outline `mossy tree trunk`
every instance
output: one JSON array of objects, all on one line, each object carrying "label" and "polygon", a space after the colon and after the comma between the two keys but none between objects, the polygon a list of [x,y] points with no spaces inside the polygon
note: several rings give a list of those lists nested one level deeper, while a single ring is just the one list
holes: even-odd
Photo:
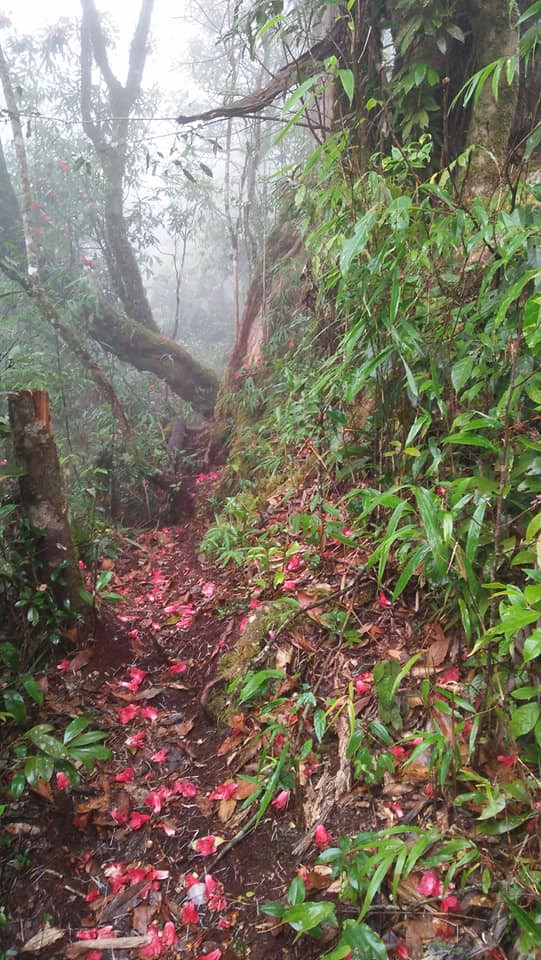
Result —
[{"label": "mossy tree trunk", "polygon": [[68,518],[68,511],[59,459],[50,421],[48,393],[38,390],[23,390],[8,395],[9,417],[16,463],[23,472],[19,480],[22,511],[37,536],[36,553],[36,571],[40,582],[47,586],[59,606],[64,610],[78,611],[81,607],[80,589],[82,581]]}]

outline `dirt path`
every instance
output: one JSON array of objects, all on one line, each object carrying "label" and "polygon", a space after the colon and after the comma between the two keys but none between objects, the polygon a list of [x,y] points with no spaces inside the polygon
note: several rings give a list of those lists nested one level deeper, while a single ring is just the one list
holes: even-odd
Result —
[{"label": "dirt path", "polygon": [[[223,743],[228,731],[218,732],[205,710],[203,692],[215,675],[216,658],[234,635],[233,625],[242,618],[243,593],[231,581],[231,574],[203,566],[196,552],[202,533],[200,524],[191,522],[182,527],[142,535],[115,566],[115,587],[127,600],[103,621],[96,643],[60,664],[47,678],[47,711],[69,718],[85,712],[93,716],[93,726],[107,731],[112,756],[78,791],[57,784],[10,806],[12,844],[3,878],[10,923],[1,931],[5,948],[18,948],[45,930],[44,943],[58,931],[56,943],[34,952],[41,958],[80,956],[97,960],[97,952],[81,954],[66,947],[80,936],[151,937],[151,942],[114,956],[207,956],[261,960],[282,956],[279,940],[258,928],[270,926],[258,913],[261,902],[279,897],[294,866],[283,838],[292,828],[283,817],[271,815],[216,863],[213,851],[236,835],[250,813],[239,814],[240,803],[229,763],[234,757],[235,734]],[[238,616],[224,619],[223,607],[229,607],[238,606]],[[172,946],[173,924],[179,941]],[[80,946],[92,947],[92,940],[82,940]]]}]

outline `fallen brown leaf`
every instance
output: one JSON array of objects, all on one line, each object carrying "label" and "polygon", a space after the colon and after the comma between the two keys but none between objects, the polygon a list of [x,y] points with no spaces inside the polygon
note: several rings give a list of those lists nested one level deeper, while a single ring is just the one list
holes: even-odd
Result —
[{"label": "fallen brown leaf", "polygon": [[66,935],[65,929],[51,927],[47,924],[36,934],[21,947],[21,952],[26,952],[31,953],[46,948]]}]

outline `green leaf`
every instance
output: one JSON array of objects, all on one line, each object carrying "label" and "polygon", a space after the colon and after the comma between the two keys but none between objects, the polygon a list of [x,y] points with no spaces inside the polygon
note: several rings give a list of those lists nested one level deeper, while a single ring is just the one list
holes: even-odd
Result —
[{"label": "green leaf", "polygon": [[305,884],[300,876],[296,876],[292,881],[289,887],[287,897],[288,903],[292,906],[305,902],[306,893]]},{"label": "green leaf", "polygon": [[514,710],[511,717],[511,733],[514,738],[526,735],[532,730],[541,716],[541,707],[538,703],[532,702],[523,705]]},{"label": "green leaf", "polygon": [[9,790],[15,800],[19,799],[24,792],[26,785],[26,778],[23,772],[16,772],[9,784]]},{"label": "green leaf", "polygon": [[345,920],[342,937],[354,952],[354,956],[364,960],[386,960],[388,954],[384,943],[375,931],[367,924],[357,922],[353,920]]},{"label": "green leaf", "polygon": [[21,724],[25,722],[27,714],[25,702],[23,698],[19,692],[14,690],[9,689],[4,691],[3,696],[6,711],[11,714],[17,723]]},{"label": "green leaf", "polygon": [[472,356],[466,356],[454,364],[451,370],[451,379],[455,392],[458,394],[469,379],[472,373],[474,361]]},{"label": "green leaf", "polygon": [[282,903],[278,902],[271,902],[262,905],[260,909],[264,913],[275,918],[282,919],[286,908]]},{"label": "green leaf", "polygon": [[39,780],[41,779],[47,782],[51,779],[54,769],[54,763],[51,757],[42,755],[29,758],[25,763],[24,772],[25,777],[29,785],[33,787],[37,786]]},{"label": "green leaf", "polygon": [[81,747],[93,744],[105,739],[108,735],[107,733],[102,731],[93,730],[82,734],[71,740],[69,744],[69,749],[71,750],[75,748],[79,749]]},{"label": "green leaf", "polygon": [[313,723],[315,735],[319,743],[321,742],[325,734],[327,725],[326,712],[320,708],[319,708],[314,711]]},{"label": "green leaf", "polygon": [[67,744],[86,729],[90,722],[90,718],[84,716],[80,716],[71,721],[65,729],[62,743]]},{"label": "green leaf", "polygon": [[532,937],[534,946],[541,947],[541,927],[531,915],[527,913],[516,903],[503,893],[501,893],[501,897],[507,906],[510,912],[521,928]]},{"label": "green leaf", "polygon": [[340,269],[343,276],[347,274],[351,263],[354,257],[361,253],[370,238],[373,229],[378,219],[378,212],[375,210],[369,210],[358,222],[351,238],[344,243],[340,258]]},{"label": "green leaf", "polygon": [[19,671],[20,663],[20,651],[15,645],[7,641],[0,643],[0,657],[12,672],[16,673]]},{"label": "green leaf", "polygon": [[305,933],[324,923],[337,926],[334,903],[304,901],[306,902],[301,903],[286,909],[283,915],[283,921],[289,923],[292,928],[299,933]]},{"label": "green leaf", "polygon": [[537,628],[525,639],[523,650],[523,658],[524,662],[529,662],[534,659],[541,656],[541,629]]},{"label": "green leaf", "polygon": [[239,700],[239,705],[246,702],[259,694],[269,679],[283,679],[285,675],[283,670],[270,668],[254,673],[248,673],[247,677],[241,689]]},{"label": "green leaf", "polygon": [[44,695],[41,687],[34,677],[30,676],[22,678],[22,684],[29,697],[39,706],[42,706],[44,701]]},{"label": "green leaf", "polygon": [[337,74],[341,82],[342,86],[351,106],[354,96],[355,81],[353,72],[350,70],[342,69],[338,69]]},{"label": "green leaf", "polygon": [[26,732],[25,738],[30,740],[41,750],[50,757],[57,759],[67,759],[67,755],[65,747],[54,737],[49,734],[34,730]]}]

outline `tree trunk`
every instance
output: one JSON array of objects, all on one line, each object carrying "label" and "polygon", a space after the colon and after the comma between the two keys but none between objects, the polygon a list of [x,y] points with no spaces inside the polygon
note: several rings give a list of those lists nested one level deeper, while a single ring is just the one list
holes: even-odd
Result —
[{"label": "tree trunk", "polygon": [[[514,125],[518,99],[519,84],[517,77],[509,84],[503,75],[499,84],[498,99],[494,98],[490,80],[486,83],[477,103],[473,108],[467,135],[467,143],[476,147],[468,174],[466,191],[469,196],[481,195],[489,196],[505,183],[511,133]],[[489,3],[484,0],[469,0],[469,12],[474,32],[476,68],[480,69],[502,56],[509,58],[518,54],[519,32],[516,22],[516,10],[509,0],[493,0]]]},{"label": "tree trunk", "polygon": [[82,603],[79,592],[82,582],[68,519],[68,513],[62,476],[55,441],[51,430],[48,393],[38,390],[23,390],[8,395],[8,409],[16,462],[24,472],[19,481],[22,509],[31,527],[39,537],[36,548],[37,574],[40,581],[47,585],[59,607],[75,612],[81,609]]}]

